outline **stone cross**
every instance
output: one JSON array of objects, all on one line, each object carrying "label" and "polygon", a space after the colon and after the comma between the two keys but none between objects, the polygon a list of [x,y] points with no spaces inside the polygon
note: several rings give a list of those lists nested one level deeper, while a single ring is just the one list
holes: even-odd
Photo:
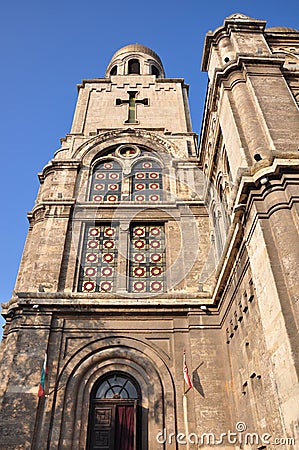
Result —
[{"label": "stone cross", "polygon": [[128,104],[129,106],[128,115],[128,119],[124,122],[127,123],[136,123],[136,105],[138,104],[142,104],[146,106],[148,106],[149,105],[148,98],[140,99],[136,99],[137,91],[130,91],[128,92],[129,96],[129,99],[125,100],[124,100],[117,98],[116,101],[116,105]]}]

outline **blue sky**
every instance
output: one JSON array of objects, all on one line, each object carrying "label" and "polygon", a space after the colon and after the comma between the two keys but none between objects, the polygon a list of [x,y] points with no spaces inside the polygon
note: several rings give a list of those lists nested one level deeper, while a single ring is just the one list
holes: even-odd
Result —
[{"label": "blue sky", "polygon": [[190,103],[194,131],[199,132],[206,87],[206,74],[199,72],[205,32],[221,25],[225,17],[237,11],[256,18],[267,20],[267,26],[285,26],[299,28],[299,11],[298,0],[238,0],[216,0],[212,1],[188,0],[163,0],[156,2],[133,0],[127,2],[118,0],[111,1],[91,0],[85,3],[77,0],[25,1],[3,2],[1,9],[0,43],[2,67],[0,71],[1,85],[1,99],[0,118],[2,143],[0,188],[2,204],[2,214],[0,238],[0,301],[9,301],[14,284],[28,228],[26,213],[32,209],[38,188],[37,174],[50,159],[60,144],[59,139],[69,132],[77,95],[76,85],[84,78],[102,77],[113,53],[122,46],[137,42],[155,50],[161,56],[167,77],[183,77],[190,86]]}]

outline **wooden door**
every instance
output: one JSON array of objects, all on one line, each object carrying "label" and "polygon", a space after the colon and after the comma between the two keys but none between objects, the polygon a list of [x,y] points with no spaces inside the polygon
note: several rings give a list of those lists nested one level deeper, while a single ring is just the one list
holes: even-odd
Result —
[{"label": "wooden door", "polygon": [[136,450],[136,402],[119,400],[117,401],[104,401],[94,400],[90,419],[91,421],[89,429],[89,444],[86,450]]}]

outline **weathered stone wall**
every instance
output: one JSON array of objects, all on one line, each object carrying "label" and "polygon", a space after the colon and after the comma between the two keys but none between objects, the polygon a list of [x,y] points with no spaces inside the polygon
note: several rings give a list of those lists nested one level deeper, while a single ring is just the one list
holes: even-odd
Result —
[{"label": "weathered stone wall", "polygon": [[33,314],[27,314],[19,310],[12,318],[4,341],[3,356],[1,368],[1,402],[0,407],[1,421],[1,439],[0,448],[4,450],[11,450],[20,449],[29,450],[33,439],[38,399],[37,394],[41,371],[48,343],[51,318],[51,314],[38,313]]},{"label": "weathered stone wall", "polygon": [[129,100],[129,91],[138,91],[137,100],[148,99],[148,105],[137,104],[136,109],[136,118],[138,122],[138,126],[142,128],[165,129],[177,133],[190,131],[190,119],[187,121],[183,99],[183,92],[185,88],[182,80],[162,79],[157,79],[153,76],[130,75],[129,77],[119,76],[114,76],[112,80],[102,79],[86,81],[79,89],[79,94],[77,106],[71,133],[82,133],[87,135],[98,130],[130,127],[131,123],[125,123],[128,119],[128,104],[116,105],[116,99]]},{"label": "weathered stone wall", "polygon": [[[295,60],[298,46],[298,31],[285,29],[264,30],[265,23],[240,15],[233,15],[226,20],[223,26],[207,36],[202,68],[209,71],[211,80],[205,118],[206,127],[203,133],[200,152],[205,172],[218,193],[217,180],[222,175],[217,156],[224,145],[227,154],[232,176],[232,187],[230,196],[231,216],[231,225],[220,262],[217,271],[214,298],[223,303],[223,326],[226,331],[230,380],[230,398],[234,411],[232,415],[235,421],[242,420],[254,431],[261,434],[267,430],[272,436],[281,437],[289,436],[295,438],[298,447],[298,366],[298,321],[297,300],[299,292],[294,269],[298,260],[298,184],[297,175],[299,164],[297,148],[299,135],[299,114],[297,105],[285,79],[290,73],[289,59]],[[217,144],[221,134],[221,147]]]}]

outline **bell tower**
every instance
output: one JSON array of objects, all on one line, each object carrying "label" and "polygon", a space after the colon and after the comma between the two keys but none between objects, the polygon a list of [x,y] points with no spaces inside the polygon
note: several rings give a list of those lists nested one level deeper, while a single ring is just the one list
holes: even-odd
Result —
[{"label": "bell tower", "polygon": [[[198,303],[211,303],[208,275],[213,271],[207,265],[210,253],[210,226],[208,214],[202,199],[202,180],[197,153],[197,135],[192,131],[188,103],[188,87],[182,78],[166,78],[161,60],[153,50],[138,44],[132,44],[118,50],[113,56],[104,77],[85,80],[78,87],[78,99],[71,130],[61,141],[61,146],[39,175],[40,189],[33,209],[29,216],[30,227],[13,296],[5,307],[6,324],[3,363],[6,368],[2,373],[3,398],[2,407],[6,450],[19,447],[37,449],[98,449],[113,450],[125,423],[130,430],[126,449],[157,449],[156,436],[166,427],[168,433],[184,425],[182,397],[184,390],[182,367],[184,351],[191,362],[191,347],[196,346],[194,338],[190,341],[189,330],[198,328],[202,313]],[[47,371],[43,397],[36,396],[45,353],[47,357]],[[14,434],[15,420],[23,424],[18,434]],[[200,279],[201,273],[207,282],[205,287]],[[166,448],[174,448],[174,443],[168,443]]]}]

